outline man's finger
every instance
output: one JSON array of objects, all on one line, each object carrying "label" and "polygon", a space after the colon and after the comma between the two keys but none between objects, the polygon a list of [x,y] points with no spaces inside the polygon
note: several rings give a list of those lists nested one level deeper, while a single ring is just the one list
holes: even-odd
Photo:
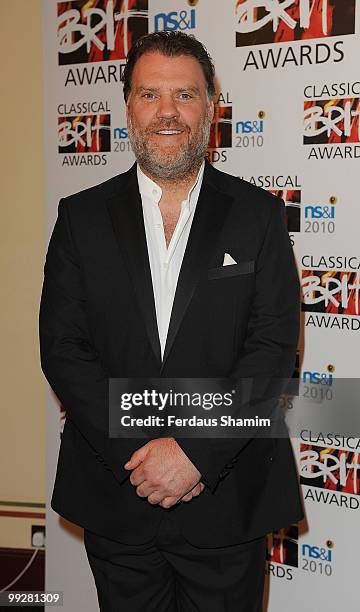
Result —
[{"label": "man's finger", "polygon": [[145,481],[138,486],[137,485],[136,492],[139,497],[147,497],[155,492],[156,490],[155,486],[148,483],[148,481]]},{"label": "man's finger", "polygon": [[146,479],[144,472],[142,468],[142,465],[140,465],[132,471],[132,472],[129,479],[131,483],[133,486],[137,486],[144,482]]},{"label": "man's finger", "polygon": [[199,482],[194,488],[181,498],[181,502],[183,501],[188,502],[186,501],[191,501],[192,498],[200,495],[205,488],[205,485],[201,482]]},{"label": "man's finger", "polygon": [[160,492],[155,490],[155,491],[148,496],[148,502],[153,505],[155,505],[159,504],[162,500],[162,498]]},{"label": "man's finger", "polygon": [[193,492],[190,492],[188,493],[182,497],[180,501],[183,502],[188,502],[192,500],[193,496]]},{"label": "man's finger", "polygon": [[127,469],[132,470],[136,468],[145,458],[147,454],[149,449],[146,444],[142,447],[138,449],[134,452],[129,460],[124,464],[124,468]]},{"label": "man's finger", "polygon": [[160,506],[164,508],[169,508],[173,506],[178,502],[178,498],[174,497],[166,497],[160,502]]}]

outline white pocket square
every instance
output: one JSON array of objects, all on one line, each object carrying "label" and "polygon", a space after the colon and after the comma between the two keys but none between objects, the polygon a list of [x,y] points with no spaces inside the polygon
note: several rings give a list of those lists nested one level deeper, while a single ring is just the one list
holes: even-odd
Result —
[{"label": "white pocket square", "polygon": [[230,254],[226,253],[224,255],[223,266],[232,265],[237,263],[232,257]]}]

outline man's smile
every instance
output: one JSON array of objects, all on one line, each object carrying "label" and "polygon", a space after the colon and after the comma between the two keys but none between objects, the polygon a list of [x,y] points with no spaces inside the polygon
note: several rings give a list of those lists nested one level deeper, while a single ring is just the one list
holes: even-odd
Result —
[{"label": "man's smile", "polygon": [[184,130],[176,129],[162,129],[160,130],[155,130],[154,133],[158,135],[170,136],[174,136],[182,134]]}]

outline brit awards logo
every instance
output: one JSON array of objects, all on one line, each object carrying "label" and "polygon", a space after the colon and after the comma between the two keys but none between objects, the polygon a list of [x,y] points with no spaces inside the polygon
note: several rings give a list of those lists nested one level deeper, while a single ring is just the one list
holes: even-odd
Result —
[{"label": "brit awards logo", "polygon": [[[267,49],[251,50],[247,56],[243,67],[244,71],[249,68],[260,69],[284,67],[288,65],[299,66],[325,63],[329,61],[338,62],[345,58],[343,49],[344,41],[340,40],[327,42],[327,38],[343,36],[355,33],[355,0],[321,0],[317,1],[311,0],[236,0],[235,8],[236,14],[236,47],[245,47],[280,43],[277,50],[271,48]],[[325,41],[312,44],[306,44],[282,46],[281,43],[290,43],[298,41],[309,41],[313,39],[321,39]]]},{"label": "brit awards logo", "polygon": [[285,220],[292,244],[294,246],[294,233],[299,233],[301,230],[301,190],[297,189],[296,190],[290,189],[292,190],[268,190],[272,193],[283,200],[285,204]]},{"label": "brit awards logo", "polygon": [[[58,60],[59,66],[66,66],[76,64],[92,64],[98,62],[111,62],[117,60],[125,60],[132,45],[142,36],[148,33],[148,0],[72,0],[67,2],[58,2],[57,36],[58,44]],[[121,75],[115,64],[106,67],[94,66],[74,69],[70,68],[66,74],[65,85],[77,85],[116,82],[120,82]]]},{"label": "brit awards logo", "polygon": [[217,149],[218,148],[228,148],[232,146],[232,106],[216,106],[215,109],[214,118],[211,127],[209,142],[209,148]]},{"label": "brit awards logo", "polygon": [[[302,191],[299,176],[295,175],[284,175],[263,175],[246,177],[241,175],[240,178],[244,179],[251,183],[268,191],[283,200],[285,204],[285,221],[289,234],[292,245],[294,246],[296,235],[300,233],[302,226],[301,222],[302,214]],[[266,114],[262,111],[262,121]]]},{"label": "brit awards logo", "polygon": [[[360,282],[359,264],[356,257],[345,258],[332,256],[328,257],[324,256],[317,258],[310,255],[303,255],[302,262],[303,268],[301,274],[301,282],[303,298],[302,309],[306,313],[305,326],[309,326],[354,331],[358,331],[360,327],[360,306],[359,302]],[[317,269],[326,266],[326,270]]]},{"label": "brit awards logo", "polygon": [[62,158],[62,166],[69,167],[107,165],[107,153],[111,151],[111,115],[98,113],[96,114],[88,115],[66,116],[62,115],[58,117],[58,152]]},{"label": "brit awards logo", "polygon": [[[341,98],[335,97],[331,98],[325,97],[315,99],[306,99],[304,103],[303,130],[303,144],[311,147],[306,158],[315,160],[344,159],[360,158],[360,109],[359,82],[351,84],[347,84],[345,90],[349,92],[350,96]],[[307,86],[305,90],[305,94],[314,88]],[[322,91],[327,92],[330,88],[325,86]],[[339,91],[341,85],[346,84],[341,84],[335,89]],[[356,91],[357,95],[352,94]]]},{"label": "brit awards logo", "polygon": [[293,580],[293,571],[291,568],[298,568],[298,547],[299,529],[297,524],[293,524],[286,528],[279,529],[268,535],[267,540],[267,573],[277,578],[289,580]]},{"label": "brit awards logo", "polygon": [[214,117],[211,125],[207,156],[211,163],[222,162],[226,162],[228,158],[227,149],[232,148],[232,122],[233,118],[232,111],[232,100],[229,92],[220,92],[215,103]]},{"label": "brit awards logo", "polygon": [[300,483],[309,487],[304,494],[305,500],[337,506],[353,510],[359,508],[360,482],[360,452],[343,449],[300,443]]}]

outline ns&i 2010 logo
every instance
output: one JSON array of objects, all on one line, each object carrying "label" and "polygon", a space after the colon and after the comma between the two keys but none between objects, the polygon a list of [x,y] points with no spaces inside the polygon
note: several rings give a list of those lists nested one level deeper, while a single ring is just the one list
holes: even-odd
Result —
[{"label": "ns&i 2010 logo", "polygon": [[333,567],[332,563],[333,559],[333,554],[334,542],[331,540],[327,540],[325,546],[321,546],[304,543],[301,547],[301,553],[302,557],[301,566],[302,569],[313,574],[316,573],[320,575],[330,577],[333,572]]},{"label": "ns&i 2010 logo", "polygon": [[235,147],[244,149],[262,147],[264,143],[265,119],[265,111],[259,110],[256,118],[249,119],[249,118],[237,120],[235,125],[236,139]]},{"label": "ns&i 2010 logo", "polygon": [[167,13],[163,12],[156,14],[154,20],[154,32],[163,31],[183,31],[194,30],[196,27],[196,9],[194,8],[188,9],[190,10],[185,9],[173,11]]},{"label": "ns&i 2010 logo", "polygon": [[311,559],[321,560],[325,561],[332,562],[332,549],[333,545],[332,542],[330,547],[328,542],[326,549],[325,547],[316,546],[307,544],[303,544],[301,550],[303,557],[307,557]]},{"label": "ns&i 2010 logo", "polygon": [[331,234],[335,233],[336,227],[336,220],[337,204],[338,200],[336,196],[330,196],[329,200],[327,204],[317,203],[307,203],[304,207],[305,233],[322,234]]}]

